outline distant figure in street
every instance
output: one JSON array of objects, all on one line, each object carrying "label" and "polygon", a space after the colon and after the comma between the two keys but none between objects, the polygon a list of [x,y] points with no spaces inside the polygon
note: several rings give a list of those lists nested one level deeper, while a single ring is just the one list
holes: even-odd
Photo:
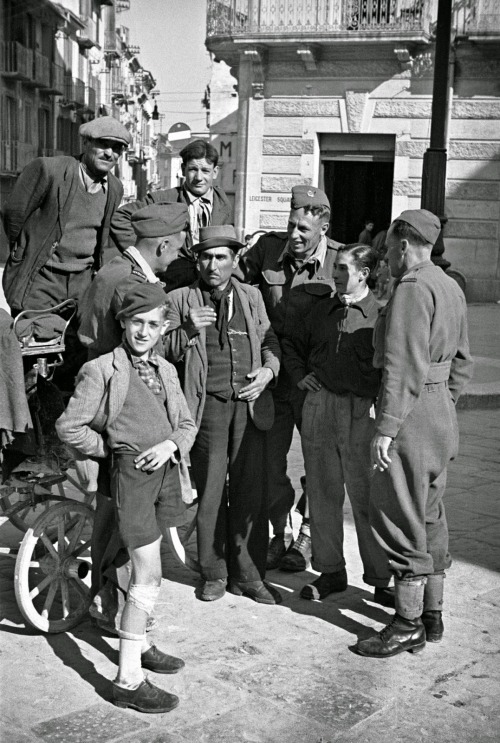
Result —
[{"label": "distant figure in street", "polygon": [[182,159],[182,173],[185,179],[182,186],[169,189],[163,189],[148,193],[144,199],[123,205],[116,213],[111,226],[112,238],[122,252],[135,243],[135,236],[131,223],[131,216],[135,211],[153,203],[178,202],[186,204],[189,211],[190,229],[179,258],[170,265],[168,273],[161,277],[165,284],[165,288],[167,292],[179,287],[187,286],[197,279],[195,256],[190,248],[199,241],[199,229],[203,226],[233,224],[233,209],[223,189],[214,184],[219,171],[218,162],[218,151],[206,140],[194,140],[181,150],[180,155]]},{"label": "distant figure in street", "polygon": [[358,243],[370,246],[372,245],[373,237],[374,221],[369,217],[364,223],[364,228],[359,235],[358,239]]},{"label": "distant figure in street", "polygon": [[376,295],[378,299],[387,298],[389,286],[391,279],[390,270],[387,262],[384,258],[380,258],[376,270]]},{"label": "distant figure in street", "polygon": [[373,474],[370,498],[370,523],[375,537],[386,553],[389,567],[395,578],[395,614],[389,624],[375,636],[358,642],[356,648],[360,656],[389,657],[405,651],[417,652],[425,647],[426,641],[439,642],[443,635],[442,609],[445,571],[451,563],[448,547],[448,531],[443,502],[448,463],[458,453],[458,429],[455,406],[459,396],[472,374],[472,361],[469,350],[465,298],[457,283],[430,261],[431,251],[441,231],[440,219],[428,210],[406,210],[390,225],[386,241],[388,263],[396,284],[388,303],[381,311],[374,332],[374,365],[383,370],[383,381],[377,405],[376,431],[371,444]]}]

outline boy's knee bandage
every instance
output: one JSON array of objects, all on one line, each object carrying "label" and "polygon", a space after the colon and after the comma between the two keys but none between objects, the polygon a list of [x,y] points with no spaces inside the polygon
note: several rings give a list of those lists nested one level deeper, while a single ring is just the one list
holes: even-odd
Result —
[{"label": "boy's knee bandage", "polygon": [[145,634],[141,634],[141,635],[128,632],[120,629],[118,632],[120,639],[142,642],[145,641],[146,637]]},{"label": "boy's knee bandage", "polygon": [[132,584],[129,588],[128,593],[127,600],[138,609],[144,611],[148,616],[152,612],[160,591],[160,586]]}]

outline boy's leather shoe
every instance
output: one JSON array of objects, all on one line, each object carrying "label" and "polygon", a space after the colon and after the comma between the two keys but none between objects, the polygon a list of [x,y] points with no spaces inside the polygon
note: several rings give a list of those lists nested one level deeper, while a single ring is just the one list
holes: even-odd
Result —
[{"label": "boy's leather shoe", "polygon": [[261,581],[242,582],[232,581],[230,589],[233,594],[239,596],[243,595],[252,599],[258,603],[273,605],[278,604],[282,602],[281,594],[274,588],[268,584]]},{"label": "boy's leather shoe", "polygon": [[227,580],[225,579],[205,580],[202,591],[201,596],[201,600],[206,601],[214,601],[219,599],[223,597],[226,591]]},{"label": "boy's leather shoe", "polygon": [[305,571],[310,564],[312,550],[311,543],[311,537],[301,530],[296,540],[289,547],[285,555],[282,559],[279,565],[280,570],[288,572],[298,572]]},{"label": "boy's leather shoe", "polygon": [[442,612],[438,610],[429,610],[422,613],[422,621],[424,625],[426,634],[426,640],[429,642],[440,642],[442,639],[444,631],[444,625],[442,619]]},{"label": "boy's leather shoe", "polygon": [[114,683],[112,685],[112,701],[117,707],[134,709],[140,712],[147,713],[165,713],[170,711],[179,705],[179,698],[151,684],[149,680],[145,679],[137,689],[130,690],[120,687]]},{"label": "boy's leather shoe", "polygon": [[160,650],[153,644],[152,644],[148,650],[141,655],[141,662],[142,668],[156,673],[167,674],[175,674],[185,666],[184,660],[166,654]]},{"label": "boy's leather shoe", "polygon": [[355,647],[356,652],[363,656],[380,658],[391,657],[406,651],[415,653],[424,649],[426,643],[425,628],[420,617],[410,620],[402,617],[396,613],[389,624],[373,637],[359,641]]}]

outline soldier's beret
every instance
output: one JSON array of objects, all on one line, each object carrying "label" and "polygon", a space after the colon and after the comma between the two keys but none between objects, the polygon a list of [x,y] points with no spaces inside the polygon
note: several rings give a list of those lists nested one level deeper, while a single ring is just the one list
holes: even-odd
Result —
[{"label": "soldier's beret", "polygon": [[324,206],[330,209],[330,203],[325,193],[320,189],[313,186],[303,185],[297,185],[292,188],[291,207],[293,209],[297,209],[308,206]]},{"label": "soldier's beret", "polygon": [[189,214],[187,205],[183,203],[156,203],[140,209],[133,213],[131,219],[131,224],[138,238],[163,237],[186,230],[189,220]]},{"label": "soldier's beret", "polygon": [[130,132],[118,120],[111,116],[104,116],[92,120],[80,126],[79,132],[82,137],[87,137],[93,139],[105,139],[119,142],[125,145],[131,144],[132,138]]},{"label": "soldier's beret", "polygon": [[199,243],[192,246],[192,253],[198,253],[210,248],[223,247],[227,247],[237,252],[239,250],[244,247],[242,243],[238,241],[234,226],[230,225],[212,225],[214,226],[201,227],[199,234]]},{"label": "soldier's beret", "polygon": [[155,283],[139,283],[126,293],[123,299],[122,305],[116,316],[117,319],[127,318],[139,314],[148,312],[157,308],[165,304],[166,300],[166,295],[160,282]]},{"label": "soldier's beret", "polygon": [[425,240],[432,245],[434,245],[438,237],[441,230],[441,224],[439,219],[436,215],[429,211],[424,209],[408,210],[401,213],[397,219],[405,222],[412,226],[421,236]]}]

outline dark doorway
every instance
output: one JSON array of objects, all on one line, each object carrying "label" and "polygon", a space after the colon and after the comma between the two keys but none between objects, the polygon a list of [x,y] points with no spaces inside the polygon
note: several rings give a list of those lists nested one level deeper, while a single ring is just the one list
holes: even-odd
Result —
[{"label": "dark doorway", "polygon": [[332,205],[332,211],[329,235],[333,239],[343,243],[357,242],[359,235],[363,229],[365,219],[372,219],[375,223],[373,235],[389,226],[391,219],[393,179],[393,162],[368,161],[358,162],[347,160],[327,160],[322,162],[324,167],[324,187]]}]

